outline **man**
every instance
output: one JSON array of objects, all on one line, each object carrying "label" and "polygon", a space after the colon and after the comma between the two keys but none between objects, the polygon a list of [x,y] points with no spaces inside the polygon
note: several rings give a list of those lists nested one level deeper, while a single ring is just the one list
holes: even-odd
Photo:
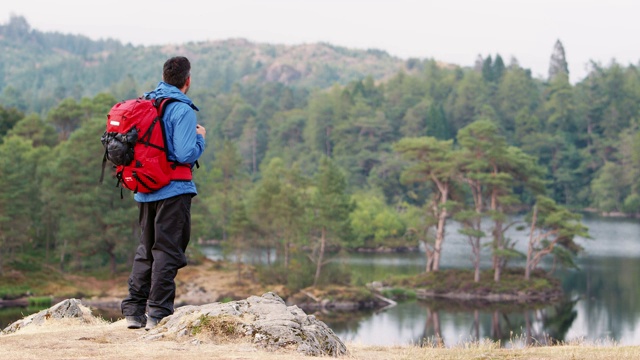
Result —
[{"label": "man", "polygon": [[[128,281],[129,295],[122,301],[121,310],[126,319],[128,328],[137,329],[145,326],[147,331],[154,327],[165,317],[174,313],[175,278],[179,269],[187,265],[185,251],[190,239],[190,214],[191,200],[197,193],[195,185],[192,181],[171,181],[168,185],[152,193],[136,193],[134,197],[139,207],[139,221],[141,228],[140,241],[135,255],[131,274]],[[191,85],[190,62],[186,57],[172,57],[165,62],[163,68],[163,79],[153,91],[144,94],[146,98],[172,98],[177,100],[166,105],[163,120],[169,159],[192,166],[204,151],[206,130],[198,124],[195,113],[198,109],[186,95]]]}]

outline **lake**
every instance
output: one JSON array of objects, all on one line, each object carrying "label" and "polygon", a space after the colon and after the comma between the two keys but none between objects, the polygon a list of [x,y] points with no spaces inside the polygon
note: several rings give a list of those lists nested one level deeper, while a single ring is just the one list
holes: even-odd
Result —
[{"label": "lake", "polygon": [[[640,345],[640,221],[635,219],[587,217],[583,221],[589,228],[592,239],[576,240],[586,250],[577,258],[578,270],[559,270],[554,273],[561,281],[567,298],[551,305],[496,304],[492,306],[448,300],[408,301],[382,311],[319,313],[315,315],[328,324],[342,340],[373,345],[401,345],[440,341],[446,346],[487,338],[501,341],[502,346],[520,346],[526,343],[548,344],[552,339],[566,342],[575,340],[602,343],[614,342],[624,345]],[[402,254],[352,254],[339,260],[348,263],[353,273],[352,282],[363,283],[385,279],[388,275],[405,274],[417,274],[423,271],[425,264],[424,253],[406,253]],[[447,236],[442,259],[442,268],[471,268],[470,249],[466,238],[457,233],[458,227],[454,222],[447,226]],[[25,309],[0,309],[0,324],[5,324],[33,311]],[[511,231],[507,236],[518,240],[518,250],[525,250],[527,234]],[[218,259],[222,257],[221,248],[214,246],[206,246],[202,249],[209,258]],[[490,267],[489,253],[484,254],[483,267]],[[253,254],[250,261],[263,261],[267,257]],[[551,269],[551,262],[543,262],[543,267]]]},{"label": "lake", "polygon": [[[586,215],[583,221],[588,228],[592,239],[576,239],[585,250],[577,259],[578,270],[558,270],[554,273],[561,281],[567,299],[552,305],[497,304],[493,306],[448,300],[408,301],[383,311],[373,312],[315,314],[332,328],[341,339],[365,344],[380,345],[417,344],[441,340],[446,347],[478,339],[500,340],[503,346],[518,346],[531,342],[547,344],[553,339],[560,341],[614,342],[625,345],[640,345],[640,221],[635,219],[605,218]],[[352,254],[340,260],[349,264],[353,272],[352,281],[363,283],[385,279],[388,275],[403,274],[418,274],[425,269],[424,253],[406,253],[402,254]],[[452,222],[447,226],[447,236],[442,259],[442,268],[471,268],[470,247],[465,237],[458,234],[458,225]],[[527,234],[513,230],[507,235],[518,241],[516,248],[524,252],[526,248]],[[204,252],[212,259],[222,258],[220,249],[216,247],[204,247]],[[483,267],[490,268],[490,255],[485,253]],[[542,266],[550,270],[551,261],[545,261]],[[267,258],[254,255],[250,257],[255,261]],[[523,262],[512,262],[516,266],[523,266]]]}]

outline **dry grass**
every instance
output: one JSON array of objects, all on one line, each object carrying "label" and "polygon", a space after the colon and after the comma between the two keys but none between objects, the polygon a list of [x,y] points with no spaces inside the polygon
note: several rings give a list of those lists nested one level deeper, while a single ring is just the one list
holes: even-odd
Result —
[{"label": "dry grass", "polygon": [[[197,360],[202,359],[285,360],[310,359],[310,357],[291,352],[269,352],[257,349],[249,343],[232,339],[227,341],[204,342],[165,340],[148,341],[140,338],[147,333],[143,330],[128,330],[122,320],[112,324],[105,322],[89,325],[80,325],[68,323],[57,323],[26,328],[14,334],[0,335],[1,359],[127,359],[146,358],[174,360],[179,359]],[[478,360],[501,359],[595,359],[616,360],[640,358],[640,347],[588,344],[571,344],[549,347],[526,347],[511,349],[502,348],[496,342],[486,341],[477,343],[469,343],[452,348],[405,346],[374,346],[351,343],[346,343],[350,353],[342,359],[383,360],[402,360],[473,359]]]}]

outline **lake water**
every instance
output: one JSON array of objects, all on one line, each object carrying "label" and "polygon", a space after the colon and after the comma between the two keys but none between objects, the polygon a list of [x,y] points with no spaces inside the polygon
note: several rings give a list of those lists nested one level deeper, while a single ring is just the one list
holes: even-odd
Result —
[{"label": "lake water", "polygon": [[[503,347],[520,346],[525,343],[548,343],[550,338],[566,342],[575,340],[602,343],[614,342],[624,345],[640,345],[640,221],[631,219],[585,217],[584,222],[589,228],[592,239],[577,239],[586,250],[577,259],[579,270],[558,270],[555,274],[561,281],[567,298],[562,301],[551,305],[496,304],[492,306],[447,300],[407,301],[382,311],[338,313],[319,313],[315,315],[328,324],[341,339],[364,344],[381,345],[399,345],[441,341],[446,347],[479,339],[500,340]],[[425,264],[424,253],[402,254],[353,254],[339,260],[348,263],[353,272],[352,281],[362,283],[385,279],[388,275],[403,274],[417,274],[423,271]],[[441,264],[443,268],[471,268],[470,251],[466,238],[458,234],[456,223],[451,223],[447,229],[447,236]],[[29,313],[26,309],[0,309],[0,325],[8,324],[7,312],[9,317]],[[526,234],[513,231],[508,236],[519,241],[516,249],[525,250]],[[212,260],[223,257],[219,247],[207,246],[202,249]],[[263,261],[268,257],[253,254],[250,258],[252,262]],[[485,253],[483,267],[490,267],[489,255]],[[547,262],[542,265],[549,268],[551,263]]]},{"label": "lake water", "polygon": [[[505,346],[519,346],[525,343],[548,343],[553,339],[566,342],[575,340],[599,343],[617,343],[625,345],[640,345],[640,221],[633,219],[605,218],[586,216],[583,221],[588,227],[592,239],[576,239],[586,250],[577,258],[578,270],[558,270],[554,273],[561,281],[567,299],[552,305],[495,304],[491,306],[447,300],[409,301],[383,311],[373,312],[315,314],[332,328],[341,339],[365,344],[382,345],[417,344],[440,340],[447,346],[487,338],[500,341]],[[353,272],[352,281],[363,283],[385,279],[388,275],[403,274],[419,274],[426,266],[423,252],[404,254],[353,254],[340,260],[349,264]],[[465,237],[458,234],[456,223],[451,223],[447,228],[447,236],[441,264],[443,268],[471,268],[470,247]],[[515,247],[523,252],[526,248],[527,234],[513,231],[508,236],[519,241]],[[219,248],[209,247],[203,250],[213,259],[222,257]],[[483,266],[490,267],[490,256],[485,252]],[[267,258],[253,255],[252,262]],[[548,269],[552,266],[548,261],[542,265]]]}]

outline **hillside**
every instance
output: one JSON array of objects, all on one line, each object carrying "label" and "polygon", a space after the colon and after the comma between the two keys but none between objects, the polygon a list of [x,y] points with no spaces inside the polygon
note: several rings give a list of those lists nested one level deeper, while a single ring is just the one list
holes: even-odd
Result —
[{"label": "hillside", "polygon": [[291,86],[300,86],[314,88],[326,88],[336,83],[341,84],[371,76],[375,79],[387,78],[406,68],[406,62],[379,50],[354,50],[323,43],[306,44],[291,46],[253,43],[243,39],[236,39],[158,46],[135,46],[110,39],[95,41],[83,36],[46,32],[32,29],[25,18],[17,16],[11,18],[8,23],[0,26],[0,89],[4,90],[0,105],[9,106],[19,104],[24,110],[39,111],[47,109],[66,97],[91,97],[100,92],[107,91],[125,97],[154,85],[159,81],[159,69],[166,58],[180,54],[192,59],[195,83],[193,89],[204,88],[218,92],[226,92],[238,81],[277,82]]}]

